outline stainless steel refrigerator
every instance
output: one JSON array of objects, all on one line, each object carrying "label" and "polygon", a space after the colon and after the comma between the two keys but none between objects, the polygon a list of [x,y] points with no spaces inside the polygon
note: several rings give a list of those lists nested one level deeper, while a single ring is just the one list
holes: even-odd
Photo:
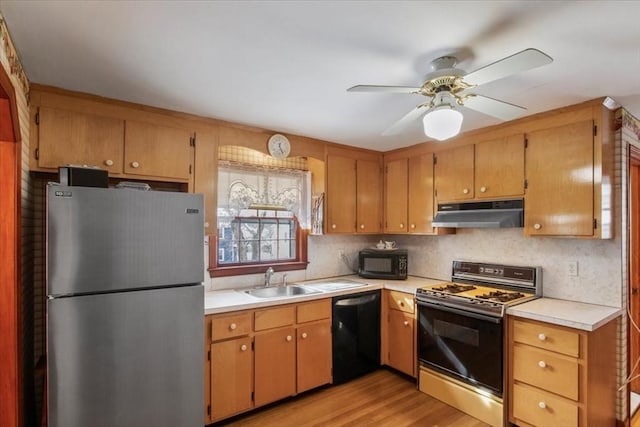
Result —
[{"label": "stainless steel refrigerator", "polygon": [[47,188],[46,235],[47,282],[48,426],[53,427],[136,427],[141,426],[200,427],[204,424],[203,313],[204,240],[203,235],[203,196],[185,193],[63,186],[50,183]]}]

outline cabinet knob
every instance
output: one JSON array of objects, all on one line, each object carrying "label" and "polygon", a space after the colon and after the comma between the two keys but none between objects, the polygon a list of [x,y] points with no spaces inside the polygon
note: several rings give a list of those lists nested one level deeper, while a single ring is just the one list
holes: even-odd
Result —
[{"label": "cabinet knob", "polygon": [[540,225],[542,224],[536,223],[535,223],[533,227],[536,230],[540,230],[542,226]]},{"label": "cabinet knob", "polygon": [[464,194],[468,194],[469,193],[469,189],[468,188],[464,188],[463,191]]},{"label": "cabinet knob", "polygon": [[104,161],[104,164],[107,166],[112,166],[114,165],[114,161],[110,159],[108,159]]},{"label": "cabinet knob", "polygon": [[414,224],[412,224],[410,225],[411,229],[415,229],[416,227],[416,225]]},{"label": "cabinet knob", "polygon": [[480,188],[480,192],[485,193],[487,190],[488,189],[484,186],[483,186]]},{"label": "cabinet knob", "polygon": [[308,336],[306,332],[303,332],[305,333],[301,333],[303,334],[301,335],[303,339],[306,339],[307,337]]},{"label": "cabinet knob", "polygon": [[138,168],[140,166],[139,162],[133,161],[135,162],[131,162],[131,167],[136,168]]},{"label": "cabinet knob", "polygon": [[332,229],[336,229],[337,227],[337,225],[336,224],[332,224],[331,227]]},{"label": "cabinet knob", "polygon": [[247,350],[248,346],[247,348],[247,345],[243,344],[240,348],[243,352]]},{"label": "cabinet knob", "polygon": [[546,363],[542,360],[538,362],[538,366],[541,368],[545,368],[546,367]]},{"label": "cabinet knob", "polygon": [[409,321],[406,320],[403,322],[404,326],[409,326]]},{"label": "cabinet knob", "polygon": [[546,335],[544,333],[540,333],[539,335],[538,333],[538,339],[541,341],[545,341],[546,339]]},{"label": "cabinet knob", "polygon": [[289,335],[286,337],[286,341],[288,342],[292,341],[292,337],[293,336]]},{"label": "cabinet knob", "polygon": [[544,401],[540,401],[538,404],[538,407],[541,409],[546,409],[546,403]]},{"label": "cabinet knob", "polygon": [[237,328],[237,324],[235,323],[231,323],[229,326],[229,330],[233,331],[234,330]]},{"label": "cabinet knob", "polygon": [[365,229],[365,225],[363,224],[361,224],[360,227],[360,229]]},{"label": "cabinet knob", "polygon": [[402,223],[399,225],[402,230],[404,228],[404,224]]},{"label": "cabinet knob", "polygon": [[398,305],[402,307],[404,306],[404,302],[402,300],[398,300]]}]

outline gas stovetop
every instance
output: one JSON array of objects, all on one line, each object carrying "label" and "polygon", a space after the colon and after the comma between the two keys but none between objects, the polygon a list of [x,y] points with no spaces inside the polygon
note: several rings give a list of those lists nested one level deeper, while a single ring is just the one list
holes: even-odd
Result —
[{"label": "gas stovetop", "polygon": [[534,299],[541,295],[541,273],[540,268],[532,267],[522,267],[470,262],[453,261],[452,282],[446,282],[417,289],[416,296],[418,301],[499,317],[503,317],[506,307]]}]

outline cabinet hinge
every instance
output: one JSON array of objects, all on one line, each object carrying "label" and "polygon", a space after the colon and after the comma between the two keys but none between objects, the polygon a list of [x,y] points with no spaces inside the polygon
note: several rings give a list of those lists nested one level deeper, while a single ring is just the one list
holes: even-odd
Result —
[{"label": "cabinet hinge", "polygon": [[195,135],[194,135],[190,137],[190,141],[189,143],[191,147],[195,147],[196,143],[196,139]]},{"label": "cabinet hinge", "polygon": [[528,140],[526,137],[524,140],[524,147],[525,149],[528,148]]},{"label": "cabinet hinge", "polygon": [[39,125],[40,120],[39,119],[39,112],[37,112],[35,116],[35,121],[36,125]]},{"label": "cabinet hinge", "polygon": [[207,405],[207,415],[209,415],[210,417],[211,413],[211,406],[209,405]]},{"label": "cabinet hinge", "polygon": [[189,173],[191,176],[192,172],[192,166],[190,163],[189,168]]},{"label": "cabinet hinge", "polygon": [[39,158],[39,148],[36,148],[35,153],[35,159],[38,160]]},{"label": "cabinet hinge", "polygon": [[211,359],[211,352],[209,349],[207,356],[207,360],[210,361]]},{"label": "cabinet hinge", "polygon": [[526,178],[524,181],[524,189],[527,189],[528,187],[528,181]]},{"label": "cabinet hinge", "polygon": [[433,159],[433,165],[436,165],[437,163],[437,156],[434,156]]},{"label": "cabinet hinge", "polygon": [[252,351],[255,350],[255,343],[253,340],[251,343],[251,349]]},{"label": "cabinet hinge", "polygon": [[388,173],[388,166],[385,166],[384,169],[384,173]]},{"label": "cabinet hinge", "polygon": [[437,197],[437,189],[434,189],[434,197]]},{"label": "cabinet hinge", "polygon": [[254,393],[252,390],[251,395],[251,401],[253,402],[255,401],[254,397]]},{"label": "cabinet hinge", "polygon": [[597,229],[597,220],[598,219],[594,218],[593,225],[594,230]]},{"label": "cabinet hinge", "polygon": [[593,130],[593,135],[596,136],[597,136],[597,125],[594,125]]}]

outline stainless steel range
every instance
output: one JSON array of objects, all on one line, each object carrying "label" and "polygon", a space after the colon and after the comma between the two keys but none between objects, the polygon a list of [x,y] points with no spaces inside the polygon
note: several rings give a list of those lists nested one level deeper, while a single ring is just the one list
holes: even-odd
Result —
[{"label": "stainless steel range", "polygon": [[[421,370],[420,389],[492,425],[502,425],[502,398],[504,386],[504,335],[503,318],[507,307],[541,297],[541,269],[537,267],[511,266],[489,263],[453,261],[451,281],[416,289],[416,299],[418,310],[418,353]],[[470,402],[475,396],[490,395],[495,415],[482,419],[485,414],[476,412],[456,403],[463,401]],[[458,399],[450,397],[462,388],[466,394]],[[479,397],[483,402],[476,407],[484,407],[488,405],[485,397]],[[450,389],[448,382],[458,384]]]}]

